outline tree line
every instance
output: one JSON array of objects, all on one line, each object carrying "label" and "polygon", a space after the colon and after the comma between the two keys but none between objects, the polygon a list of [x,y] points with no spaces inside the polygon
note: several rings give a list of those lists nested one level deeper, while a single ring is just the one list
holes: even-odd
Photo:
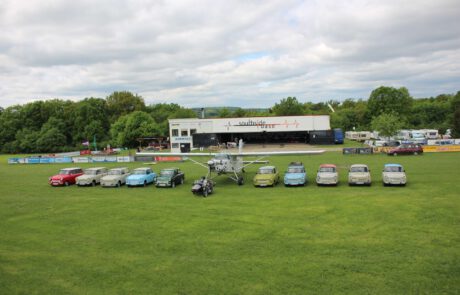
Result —
[{"label": "tree line", "polygon": [[[58,99],[31,102],[23,105],[15,105],[4,109],[0,107],[0,152],[7,153],[59,152],[84,148],[83,142],[95,140],[99,149],[109,145],[119,147],[135,147],[139,144],[137,139],[141,137],[168,137],[168,119],[198,117],[200,112],[172,103],[163,103],[147,105],[142,97],[127,91],[113,92],[104,99],[91,97],[76,102]],[[448,128],[452,130],[454,136],[460,137],[460,91],[455,94],[442,94],[435,97],[414,99],[406,88],[396,88],[382,86],[372,91],[368,99],[346,99],[341,102],[333,100],[317,103],[309,102],[301,103],[294,97],[283,98],[269,109],[246,110],[241,108],[220,108],[216,117],[272,116],[328,114],[331,116],[331,127],[346,130],[380,130],[384,133],[390,133],[397,129],[439,129],[443,134]]]}]

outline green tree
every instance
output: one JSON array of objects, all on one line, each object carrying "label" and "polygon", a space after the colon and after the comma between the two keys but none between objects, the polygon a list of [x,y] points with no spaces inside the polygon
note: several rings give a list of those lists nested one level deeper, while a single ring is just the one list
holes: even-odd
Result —
[{"label": "green tree", "polygon": [[399,115],[407,116],[410,112],[413,100],[408,91],[404,86],[398,89],[391,87],[382,86],[372,91],[367,104],[369,113],[371,117],[375,117],[381,115],[379,114],[387,113],[387,114],[391,113]]},{"label": "green tree", "polygon": [[112,136],[113,143],[117,146],[132,147],[136,147],[138,144],[138,138],[144,137],[155,136],[160,136],[159,131],[156,123],[152,117],[148,113],[140,111],[136,111],[128,115],[121,117],[113,124],[110,132]]},{"label": "green tree", "polygon": [[460,91],[458,91],[454,97],[451,104],[453,112],[452,127],[452,136],[455,138],[460,138]]},{"label": "green tree", "polygon": [[403,128],[403,123],[398,115],[385,113],[373,118],[371,125],[372,129],[378,131],[380,136],[389,137],[394,136],[399,130]]},{"label": "green tree", "polygon": [[243,117],[247,116],[247,112],[243,109],[241,108],[237,108],[232,114],[233,117]]},{"label": "green tree", "polygon": [[110,117],[112,122],[116,121],[119,117],[136,111],[145,111],[145,104],[144,100],[141,96],[135,95],[128,91],[122,91],[120,92],[114,92],[106,98],[108,108]]},{"label": "green tree", "polygon": [[228,108],[224,107],[225,108],[221,108],[219,111],[218,117],[221,118],[228,118],[232,116],[232,114],[229,110]]},{"label": "green tree", "polygon": [[280,102],[275,104],[272,109],[272,111],[275,115],[282,116],[296,115],[300,115],[304,114],[304,106],[295,98],[297,97],[289,97],[285,98],[282,98]]}]

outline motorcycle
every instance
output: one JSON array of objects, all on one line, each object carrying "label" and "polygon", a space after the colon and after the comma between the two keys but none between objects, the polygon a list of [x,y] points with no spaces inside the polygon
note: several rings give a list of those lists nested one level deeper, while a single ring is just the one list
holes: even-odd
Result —
[{"label": "motorcycle", "polygon": [[199,180],[194,181],[194,183],[191,190],[194,195],[203,195],[201,196],[206,197],[210,194],[213,193],[214,182],[211,180],[204,177]]}]

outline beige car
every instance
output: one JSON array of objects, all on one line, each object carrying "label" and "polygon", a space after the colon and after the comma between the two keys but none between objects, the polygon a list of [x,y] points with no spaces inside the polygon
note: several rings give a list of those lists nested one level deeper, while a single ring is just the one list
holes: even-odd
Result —
[{"label": "beige car", "polygon": [[76,178],[76,184],[79,186],[94,186],[101,183],[100,182],[102,177],[107,175],[108,171],[108,169],[104,167],[97,167],[93,168],[89,168],[84,170],[84,174]]},{"label": "beige car", "polygon": [[370,186],[371,184],[371,176],[370,171],[367,165],[361,164],[355,164],[350,166],[348,177],[348,182],[350,186],[353,185],[365,185]]},{"label": "beige car", "polygon": [[127,167],[123,167],[121,168],[117,168],[111,169],[109,170],[107,175],[101,178],[101,182],[100,182],[102,187],[119,187],[124,184],[126,183],[126,178],[130,175],[130,171]]}]

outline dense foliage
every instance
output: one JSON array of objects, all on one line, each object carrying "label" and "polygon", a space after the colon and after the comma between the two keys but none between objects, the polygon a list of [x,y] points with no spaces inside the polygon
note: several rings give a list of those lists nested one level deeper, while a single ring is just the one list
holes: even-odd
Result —
[{"label": "dense foliage", "polygon": [[[83,148],[82,142],[90,141],[92,145],[95,141],[100,149],[108,145],[132,147],[137,146],[139,137],[168,136],[168,119],[196,117],[201,113],[199,109],[188,109],[175,104],[160,103],[146,106],[143,97],[126,91],[112,93],[105,98],[87,98],[78,102],[57,99],[33,102],[22,105],[16,105],[0,109],[0,151],[7,153],[58,152]],[[348,98],[341,102],[333,101],[316,103],[298,101],[296,97],[283,98],[270,109],[215,108],[205,112],[206,116],[227,117],[295,115],[329,114],[331,118],[331,127],[346,130],[395,129],[390,125],[395,125],[399,128],[431,128],[438,129],[443,133],[450,128],[455,136],[460,137],[460,90],[456,95],[444,94],[429,98],[413,99],[406,88],[382,87],[373,90],[368,100]],[[393,124],[388,124],[391,118]]]}]

